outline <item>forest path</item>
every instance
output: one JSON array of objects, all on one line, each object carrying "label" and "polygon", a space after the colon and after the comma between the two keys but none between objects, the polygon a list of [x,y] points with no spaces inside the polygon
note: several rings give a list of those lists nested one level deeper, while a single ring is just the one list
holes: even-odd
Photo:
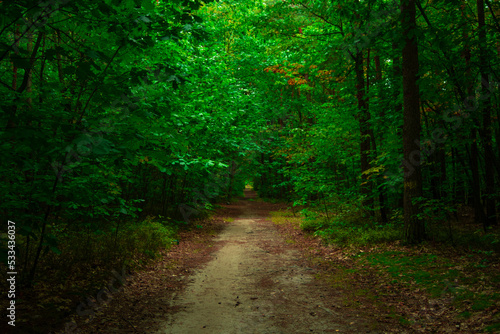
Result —
[{"label": "forest path", "polygon": [[216,240],[219,249],[211,254],[212,258],[206,265],[196,270],[189,280],[187,287],[182,293],[173,295],[169,307],[178,311],[165,314],[167,318],[157,333],[183,334],[196,333],[341,333],[377,333],[375,321],[344,311],[337,292],[324,283],[315,278],[315,269],[308,267],[307,262],[296,248],[281,236],[272,222],[268,220],[271,207],[266,203],[256,201],[256,194],[252,191],[246,191],[244,198],[234,205],[225,206],[237,216],[221,233]]}]

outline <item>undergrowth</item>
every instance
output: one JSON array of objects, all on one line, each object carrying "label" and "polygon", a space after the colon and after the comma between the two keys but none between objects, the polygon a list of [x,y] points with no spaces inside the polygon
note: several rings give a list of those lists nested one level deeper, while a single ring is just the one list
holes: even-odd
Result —
[{"label": "undergrowth", "polygon": [[[57,252],[48,252],[48,245],[43,253],[37,274],[38,283],[24,293],[18,300],[21,314],[27,312],[22,308],[34,304],[38,306],[39,314],[27,315],[18,321],[20,326],[35,321],[31,316],[49,319],[51,323],[56,323],[74,312],[76,305],[89,296],[95,296],[96,291],[100,290],[113,276],[112,272],[124,273],[142,267],[155,259],[172,245],[177,243],[177,232],[184,224],[159,217],[150,216],[141,221],[97,222],[88,222],[85,228],[75,229],[70,222],[66,224],[58,223],[57,228],[49,227],[51,235],[58,239]],[[22,243],[26,241],[20,236],[17,242]],[[54,286],[58,287],[56,294],[53,290]]]},{"label": "undergrowth", "polygon": [[[300,227],[305,231],[323,239],[326,243],[341,246],[364,246],[382,243],[400,242],[403,238],[403,219],[401,211],[395,210],[387,223],[381,223],[378,216],[368,214],[359,203],[331,204],[334,213],[326,213],[322,210],[309,207],[304,208],[295,214],[301,218]],[[500,252],[500,229],[492,229],[486,232],[478,225],[459,221],[455,218],[450,217],[445,221],[441,218],[426,216],[425,221],[429,242],[442,244],[467,251],[487,251]]]},{"label": "undergrowth", "polygon": [[402,229],[399,223],[380,224],[375,221],[370,221],[362,211],[352,208],[346,208],[330,217],[326,217],[318,212],[305,208],[300,211],[302,219],[300,226],[303,230],[312,233],[316,236],[322,238],[325,242],[342,246],[351,245],[355,246],[397,241],[401,239],[402,235]]},{"label": "undergrowth", "polygon": [[[328,216],[310,208],[303,208],[300,212],[288,211],[273,212],[273,221],[277,224],[291,224],[316,237],[320,238],[327,244],[343,253],[343,258],[348,258],[351,264],[345,267],[340,263],[331,263],[336,269],[323,277],[336,288],[348,287],[351,298],[355,298],[356,292],[366,291],[366,281],[373,285],[373,292],[364,295],[371,298],[384,313],[401,320],[401,324],[409,326],[419,326],[423,320],[404,311],[388,302],[381,302],[390,289],[393,298],[404,304],[413,302],[396,297],[399,291],[413,291],[415,300],[419,300],[418,294],[423,292],[429,300],[438,300],[448,310],[442,316],[445,321],[469,322],[470,328],[479,328],[485,332],[497,332],[500,327],[500,317],[497,313],[500,307],[500,261],[498,255],[499,235],[493,231],[485,233],[476,226],[466,226],[462,223],[451,222],[447,231],[436,233],[443,230],[435,227],[436,222],[428,222],[431,240],[417,247],[401,246],[403,228],[399,214],[395,214],[389,224],[381,224],[373,220],[360,209],[353,206],[345,206],[337,212]],[[365,282],[357,286],[353,281],[358,279]]]},{"label": "undergrowth", "polygon": [[373,267],[381,276],[385,276],[385,281],[391,286],[408,288],[425,291],[430,300],[439,300],[444,301],[453,317],[462,320],[483,318],[485,322],[491,323],[483,329],[488,332],[500,323],[500,318],[489,320],[490,314],[495,314],[500,304],[500,294],[498,289],[500,282],[498,272],[498,259],[493,253],[480,255],[470,254],[458,257],[448,256],[431,249],[425,250],[412,249],[390,250],[382,248],[372,252],[358,254],[357,265]]}]

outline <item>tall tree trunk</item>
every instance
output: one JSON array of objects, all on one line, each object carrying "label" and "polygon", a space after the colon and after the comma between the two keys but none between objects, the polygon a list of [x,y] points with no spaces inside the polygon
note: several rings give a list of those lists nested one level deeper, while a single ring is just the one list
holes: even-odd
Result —
[{"label": "tall tree trunk", "polygon": [[355,64],[356,84],[358,108],[358,118],[360,129],[360,156],[361,178],[360,192],[364,197],[364,204],[373,214],[373,200],[371,197],[371,183],[366,172],[370,169],[370,161],[369,157],[370,151],[370,143],[368,103],[366,98],[363,62],[363,51],[358,51],[355,57]]},{"label": "tall tree trunk", "polygon": [[[376,182],[376,186],[378,191],[379,205],[380,218],[383,223],[388,223],[387,212],[386,187],[382,179],[378,177]],[[375,80],[379,85],[382,80],[382,72],[380,62],[380,58],[378,54],[374,55],[375,71]],[[371,126],[370,130],[370,134],[372,146],[373,155],[375,158],[378,157],[377,142],[375,137],[373,128]],[[384,108],[381,108],[380,119],[384,119],[385,115]],[[379,90],[378,94],[383,94],[383,90]],[[367,66],[367,73],[369,68],[369,63]]]},{"label": "tall tree trunk", "polygon": [[420,219],[419,215],[421,211],[420,206],[416,201],[422,194],[421,156],[420,147],[420,137],[421,129],[419,105],[419,87],[417,83],[419,66],[418,51],[418,45],[416,37],[416,0],[402,0],[401,7],[404,44],[402,55],[403,62],[402,66],[403,74],[403,111],[404,118],[403,133],[403,153],[405,169],[404,172],[404,210],[405,240],[409,243],[419,243],[425,239],[426,235],[424,222]]},{"label": "tall tree trunk", "polygon": [[471,186],[473,200],[474,212],[474,219],[476,223],[481,223],[484,227],[486,217],[483,208],[481,201],[480,184],[481,183],[479,174],[478,157],[477,136],[477,132],[475,128],[471,130],[470,138],[471,142],[470,147],[470,165],[472,177],[472,188]]},{"label": "tall tree trunk", "polygon": [[495,181],[493,164],[495,160],[492,146],[491,117],[491,101],[488,72],[488,68],[487,45],[484,6],[483,0],[477,0],[477,7],[479,34],[479,57],[481,80],[481,96],[483,100],[482,108],[483,122],[481,133],[482,141],[484,149],[485,163],[485,190],[484,194],[486,206],[486,218],[483,225],[485,230],[489,227],[496,224],[495,192]]},{"label": "tall tree trunk", "polygon": [[[391,94],[393,101],[397,101],[393,106],[393,111],[394,115],[399,115],[403,114],[403,105],[399,102],[400,90],[400,83],[398,82],[402,76],[402,72],[400,54],[396,41],[393,41],[392,46],[393,55],[392,62],[392,79],[393,77],[392,84],[393,88]],[[399,192],[396,196],[393,206],[397,208],[403,208],[404,196],[403,192]],[[403,130],[402,126],[396,129],[398,136],[403,136]],[[399,153],[402,154],[402,145],[398,150]],[[398,27],[394,27],[395,30]]]},{"label": "tall tree trunk", "polygon": [[[475,110],[471,110],[471,117],[473,124],[470,135],[470,165],[472,181],[471,186],[472,199],[474,210],[474,216],[475,222],[484,225],[485,216],[481,201],[481,192],[480,188],[481,182],[479,173],[478,158],[477,131],[478,119]],[[471,62],[471,49],[470,51],[468,32],[464,30],[464,40],[465,44],[464,55],[466,66],[466,73],[469,78],[472,77],[470,60]],[[467,85],[467,93],[469,97],[475,96],[472,81]],[[462,4],[462,16],[465,23],[465,16],[464,12],[465,4]]]}]

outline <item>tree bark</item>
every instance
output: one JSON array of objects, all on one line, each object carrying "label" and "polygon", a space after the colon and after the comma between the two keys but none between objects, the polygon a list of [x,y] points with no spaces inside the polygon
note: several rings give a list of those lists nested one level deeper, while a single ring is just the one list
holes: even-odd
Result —
[{"label": "tree bark", "polygon": [[485,163],[485,184],[484,201],[486,204],[486,218],[483,225],[485,230],[491,226],[496,224],[496,212],[494,194],[495,194],[494,166],[495,159],[492,146],[491,101],[488,72],[488,58],[486,48],[486,28],[485,21],[484,4],[483,0],[477,0],[478,27],[479,29],[479,56],[481,83],[481,98],[483,101],[482,107],[483,123],[482,129],[480,133],[484,149]]},{"label": "tree bark", "polygon": [[369,157],[370,151],[370,132],[368,106],[365,91],[365,84],[363,64],[363,51],[358,51],[355,57],[355,64],[356,84],[358,108],[358,118],[360,129],[360,156],[361,178],[360,192],[364,198],[364,206],[368,207],[371,213],[373,208],[373,200],[371,197],[371,182],[368,178],[368,174],[364,173],[370,169],[370,161]]},{"label": "tree bark", "polygon": [[[391,93],[392,98],[395,103],[394,103],[392,111],[394,115],[403,114],[403,105],[399,102],[400,90],[400,83],[399,81],[402,76],[401,59],[399,50],[396,41],[393,41],[392,46],[393,57],[392,60],[392,69],[391,73],[392,77],[391,82],[393,87]],[[403,208],[403,204],[404,192],[398,192],[395,197],[393,202],[393,206],[397,208]],[[396,129],[397,135],[402,137],[403,129],[402,125]],[[402,146],[398,149],[398,153],[402,154]],[[398,29],[395,26],[394,29]]]},{"label": "tree bark", "polygon": [[424,222],[419,216],[421,211],[420,206],[417,202],[422,195],[422,186],[421,163],[420,140],[421,126],[419,106],[419,87],[417,82],[418,78],[419,65],[418,52],[418,44],[416,36],[416,0],[402,0],[401,4],[402,22],[404,42],[404,46],[402,51],[403,89],[403,111],[404,121],[403,130],[404,184],[404,209],[405,241],[412,244],[419,243],[425,239],[426,235]]},{"label": "tree bark", "polygon": [[[472,179],[471,186],[472,200],[475,214],[474,217],[475,222],[484,225],[485,216],[481,201],[481,192],[480,188],[481,182],[479,173],[478,158],[477,133],[477,129],[478,119],[475,110],[471,110],[471,118],[473,123],[469,137],[470,139],[470,166]],[[469,39],[468,32],[464,30],[464,34],[463,32],[465,46],[464,51],[464,55],[466,67],[466,73],[469,78],[472,78],[471,63],[471,50],[469,44]],[[469,97],[474,97],[474,91],[472,81],[467,85],[467,93]],[[465,14],[464,12],[465,4],[462,4],[462,16],[465,23]]]},{"label": "tree bark", "polygon": [[[388,221],[387,214],[386,187],[383,182],[379,175],[377,178],[376,185],[378,191],[379,205],[380,218],[383,223],[387,223]],[[375,71],[375,80],[379,85],[382,80],[382,72],[380,62],[380,58],[378,54],[374,55]],[[375,138],[374,133],[373,127],[370,128],[370,133],[373,155],[375,158],[378,157],[377,142]],[[384,119],[385,115],[384,109],[382,107],[380,115],[380,119]],[[379,140],[382,139],[383,141],[383,136],[381,133]],[[383,94],[383,90],[380,90],[379,94]],[[366,68],[369,69],[369,63]]]}]

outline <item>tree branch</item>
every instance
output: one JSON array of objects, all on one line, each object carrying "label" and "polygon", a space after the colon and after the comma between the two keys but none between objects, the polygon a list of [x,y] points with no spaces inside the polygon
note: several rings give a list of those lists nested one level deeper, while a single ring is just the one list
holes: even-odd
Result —
[{"label": "tree branch", "polygon": [[[78,121],[77,124],[81,124],[83,117],[90,102],[93,96],[100,87],[100,85],[96,85],[86,102],[85,106],[83,108]],[[122,45],[120,45],[115,52],[106,66],[101,73],[101,76],[105,74],[111,64],[121,48],[124,46]]]},{"label": "tree branch", "polygon": [[495,26],[496,24],[496,28],[500,33],[500,26],[499,21],[495,14],[491,4],[490,1],[491,0],[485,0],[491,14],[494,20]]},{"label": "tree branch", "polygon": [[0,57],[0,61],[4,59],[7,55],[20,40],[27,34],[36,23],[42,19],[48,18],[53,13],[59,9],[57,8],[51,12],[44,16],[40,15],[36,20],[32,22],[30,26],[16,39],[14,41],[9,48],[8,47]]},{"label": "tree branch", "polygon": [[342,30],[341,26],[337,25],[332,22],[328,20],[322,16],[313,12],[307,5],[302,2],[300,2],[300,5],[304,6],[303,7],[309,11],[309,13],[327,23],[341,30]]},{"label": "tree branch", "polygon": [[36,60],[36,54],[40,46],[44,33],[40,32],[38,35],[33,51],[30,57],[30,64],[29,68],[25,70],[23,81],[21,85],[17,91],[18,93],[22,93],[27,86],[31,72],[33,71],[34,64]]}]

